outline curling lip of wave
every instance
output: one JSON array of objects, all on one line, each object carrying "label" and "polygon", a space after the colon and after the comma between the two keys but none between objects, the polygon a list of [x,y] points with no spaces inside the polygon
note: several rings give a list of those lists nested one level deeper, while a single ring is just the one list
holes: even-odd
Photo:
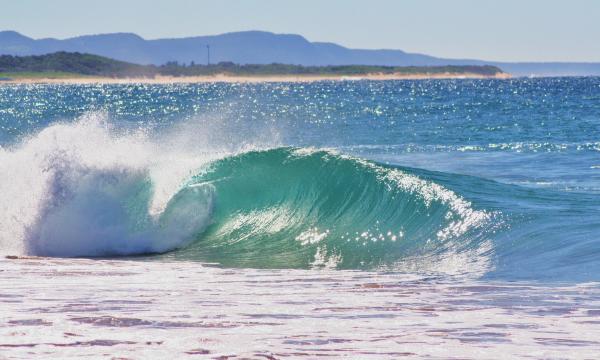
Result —
[{"label": "curling lip of wave", "polygon": [[330,151],[306,148],[277,148],[264,151],[253,151],[213,161],[201,172],[190,180],[189,184],[211,184],[215,189],[217,203],[210,226],[190,246],[168,255],[175,258],[215,261],[228,266],[245,267],[286,268],[334,267],[340,269],[363,269],[432,270],[453,267],[453,272],[471,272],[476,268],[483,271],[491,266],[489,254],[493,251],[486,235],[494,224],[493,214],[472,208],[471,204],[453,192],[431,181],[424,180],[405,169],[394,168]]}]

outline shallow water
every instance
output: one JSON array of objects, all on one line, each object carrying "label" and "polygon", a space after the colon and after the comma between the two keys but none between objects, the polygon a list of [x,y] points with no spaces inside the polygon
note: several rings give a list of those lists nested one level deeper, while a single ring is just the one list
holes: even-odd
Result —
[{"label": "shallow water", "polygon": [[229,356],[263,358],[341,356],[364,358],[430,357],[481,358],[513,357],[592,358],[599,352],[600,296],[600,78],[559,78],[555,79],[324,82],[305,84],[97,85],[73,86],[54,85],[0,86],[0,254],[11,257],[0,261],[1,357],[116,357]]},{"label": "shallow water", "polygon": [[209,358],[300,358],[345,357],[371,359],[410,357],[480,359],[515,358],[595,358],[600,348],[600,287],[596,284],[542,286],[529,283],[487,282],[401,274],[354,271],[330,271],[223,269],[186,262],[161,262],[45,259],[0,260],[3,291],[0,298],[3,320],[0,330],[0,354],[13,358],[51,357],[56,358],[83,357],[142,358],[204,357]]}]

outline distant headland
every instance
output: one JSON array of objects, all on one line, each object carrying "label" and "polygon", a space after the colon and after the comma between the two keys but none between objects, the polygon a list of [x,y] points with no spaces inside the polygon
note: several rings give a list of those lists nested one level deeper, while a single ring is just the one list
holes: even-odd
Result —
[{"label": "distant headland", "polygon": [[143,65],[111,59],[97,55],[65,52],[58,52],[50,54],[33,56],[18,56],[4,55],[0,56],[0,81],[6,83],[125,83],[129,82],[152,83],[234,82],[299,82],[333,80],[356,80],[360,79],[379,80],[410,79],[509,78],[509,74],[496,67],[487,65],[409,66],[402,67],[396,66],[351,65],[329,66],[310,66],[279,64],[237,64],[230,62],[221,62],[214,64],[181,64],[177,62],[168,62],[162,65]]},{"label": "distant headland", "polygon": [[133,33],[119,33],[92,35],[86,35],[64,39],[46,38],[34,39],[13,31],[0,31],[0,55],[28,56],[48,54],[62,51],[93,54],[131,63],[158,66],[169,62],[206,64],[224,62],[265,65],[275,63],[308,66],[323,66],[360,65],[401,67],[414,66],[422,67],[482,65],[491,65],[515,76],[600,76],[600,63],[564,62],[500,62],[475,59],[450,59],[392,49],[369,50],[348,48],[334,43],[312,42],[299,35],[293,34],[278,34],[262,31],[244,31],[213,35],[166,39],[145,39]]}]

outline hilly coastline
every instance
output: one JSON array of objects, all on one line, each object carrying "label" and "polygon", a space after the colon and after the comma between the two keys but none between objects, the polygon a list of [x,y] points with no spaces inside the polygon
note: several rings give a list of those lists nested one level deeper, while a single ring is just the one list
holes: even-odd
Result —
[{"label": "hilly coastline", "polygon": [[93,54],[131,63],[147,65],[159,65],[175,61],[188,64],[192,62],[204,64],[210,63],[229,62],[237,64],[270,64],[275,63],[308,66],[369,65],[374,66],[405,66],[491,65],[515,76],[600,76],[600,63],[537,63],[529,62],[517,63],[497,62],[472,59],[446,59],[422,54],[410,53],[399,50],[374,50],[352,49],[331,43],[311,42],[299,35],[289,34],[277,34],[260,31],[249,31],[229,33],[218,35],[168,39],[147,40],[135,34],[129,33],[120,33],[82,36],[60,40],[52,38],[34,39],[13,31],[2,31],[0,35],[0,54],[20,56],[39,55],[63,51]]},{"label": "hilly coastline", "polygon": [[134,79],[152,82],[248,81],[289,81],[338,80],[358,78],[375,79],[460,78],[505,78],[510,76],[496,67],[468,65],[460,66],[427,66],[423,67],[409,66],[405,67],[354,65],[328,66],[310,66],[279,64],[237,64],[230,62],[223,62],[207,65],[191,63],[187,64],[168,62],[162,65],[144,65],[125,62],[91,54],[59,52],[45,55],[23,56],[0,55],[0,80],[17,82],[29,81],[40,82],[62,82],[71,80],[101,82],[120,81],[126,79]]}]

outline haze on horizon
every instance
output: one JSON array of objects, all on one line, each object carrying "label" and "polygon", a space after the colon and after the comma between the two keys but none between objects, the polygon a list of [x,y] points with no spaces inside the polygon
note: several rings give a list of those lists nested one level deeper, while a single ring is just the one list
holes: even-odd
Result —
[{"label": "haze on horizon", "polygon": [[70,0],[55,0],[51,2],[31,0],[21,0],[17,2],[5,2],[0,17],[1,30],[14,30],[35,38],[63,38],[91,34],[119,32],[132,32],[148,39],[196,36],[248,30],[259,30],[302,35],[311,41],[333,42],[351,48],[378,49],[397,49],[448,58],[471,58],[495,61],[549,61],[600,62],[600,48],[597,41],[600,36],[600,1],[588,0],[528,0],[487,1],[465,0],[444,1],[440,0],[328,0],[292,0],[284,2],[273,0],[238,1],[234,0],[209,1],[175,0],[157,2],[150,5],[144,0],[85,2]]}]

